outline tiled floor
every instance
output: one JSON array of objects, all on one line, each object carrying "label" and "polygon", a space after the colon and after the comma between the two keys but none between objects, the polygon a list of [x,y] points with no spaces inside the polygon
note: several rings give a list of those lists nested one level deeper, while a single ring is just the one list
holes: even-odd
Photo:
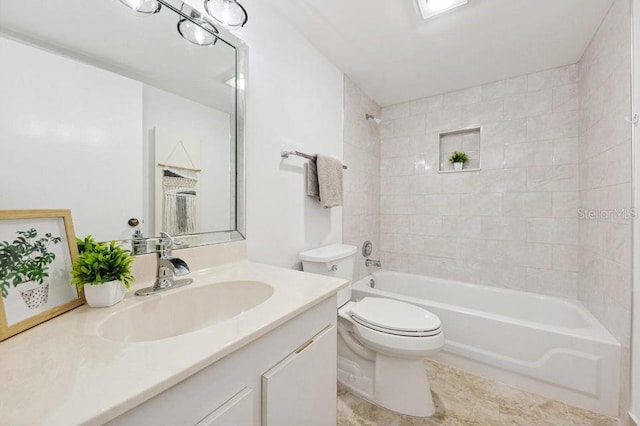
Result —
[{"label": "tiled floor", "polygon": [[353,395],[339,385],[337,426],[396,426],[433,425],[468,425],[569,426],[584,425],[611,426],[619,424],[616,419],[603,416],[529,393],[431,361],[427,361],[427,370],[436,407],[435,415],[427,419],[422,419],[400,415],[373,405]]}]

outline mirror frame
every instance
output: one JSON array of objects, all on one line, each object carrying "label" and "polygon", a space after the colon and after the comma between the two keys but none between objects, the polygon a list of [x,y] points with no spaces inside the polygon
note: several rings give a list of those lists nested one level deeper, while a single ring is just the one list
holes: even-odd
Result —
[{"label": "mirror frame", "polygon": [[[195,19],[202,19],[215,27],[220,32],[216,34],[201,26],[204,30],[209,32],[217,38],[219,43],[227,44],[235,49],[235,72],[236,81],[240,78],[244,80],[244,88],[235,87],[235,159],[234,168],[230,168],[232,175],[229,181],[230,185],[235,185],[235,200],[229,200],[231,209],[235,211],[235,220],[227,230],[202,232],[175,236],[177,240],[184,243],[184,248],[223,243],[242,240],[246,239],[246,213],[245,209],[246,179],[246,127],[246,94],[249,82],[248,81],[248,47],[244,42],[229,31],[195,8],[181,0],[157,0],[163,7],[183,18],[187,19],[200,26]],[[150,243],[158,241],[159,236],[154,235],[139,240],[145,242],[148,250],[143,254],[155,253]],[[132,238],[116,240],[119,244],[130,247],[133,255]],[[86,62],[86,58],[66,52],[61,54]],[[4,35],[11,38],[15,36],[10,32],[3,31]],[[175,31],[175,27],[167,26],[167,31]],[[22,36],[17,36],[18,40],[25,40]],[[234,140],[230,140],[230,144],[234,144]],[[43,45],[39,41],[38,45]]]},{"label": "mirror frame", "polygon": [[[244,80],[244,86],[241,90],[236,84],[235,91],[235,175],[235,203],[233,207],[235,211],[235,228],[230,230],[214,231],[175,236],[176,240],[186,244],[180,248],[196,247],[245,240],[246,238],[246,167],[246,94],[248,86],[248,75],[249,52],[246,43],[210,18],[183,1],[177,0],[157,0],[161,5],[200,26],[193,17],[203,19],[219,30],[218,34],[213,33],[201,26],[221,41],[235,48],[236,76],[236,81],[240,78]],[[159,241],[159,235],[142,239],[148,243],[152,241]],[[117,241],[122,244],[131,244],[132,239]],[[152,249],[143,254],[155,253]],[[188,243],[181,240],[189,238]]]}]

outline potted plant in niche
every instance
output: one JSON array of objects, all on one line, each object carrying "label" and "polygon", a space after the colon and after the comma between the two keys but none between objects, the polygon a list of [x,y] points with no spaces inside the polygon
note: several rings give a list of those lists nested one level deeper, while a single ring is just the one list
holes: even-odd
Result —
[{"label": "potted plant in niche", "polygon": [[465,162],[468,161],[468,157],[466,153],[458,151],[454,151],[449,158],[449,162],[453,164],[454,170],[462,170]]},{"label": "potted plant in niche", "polygon": [[77,239],[79,254],[72,267],[72,284],[79,286],[84,286],[84,292],[87,303],[92,307],[109,307],[119,302],[124,298],[125,286],[128,290],[133,279],[131,272],[133,257],[128,251],[116,245],[115,240],[108,243],[97,242],[92,236],[88,236],[83,240]]},{"label": "potted plant in niche", "polygon": [[10,286],[17,287],[28,308],[35,309],[47,303],[49,291],[49,282],[45,282],[45,278],[48,278],[49,268],[57,256],[48,248],[53,244],[61,243],[61,237],[54,237],[51,233],[47,233],[42,237],[38,238],[38,234],[35,228],[24,231],[17,231],[18,236],[13,242],[5,241],[0,243],[0,285],[3,298],[8,297]]}]

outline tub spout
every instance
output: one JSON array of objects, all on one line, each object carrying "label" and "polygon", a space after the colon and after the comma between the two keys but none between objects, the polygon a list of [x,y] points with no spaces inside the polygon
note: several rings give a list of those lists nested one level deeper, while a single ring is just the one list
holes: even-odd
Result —
[{"label": "tub spout", "polygon": [[367,259],[365,261],[365,266],[368,267],[372,266],[381,267],[381,263],[379,260]]}]

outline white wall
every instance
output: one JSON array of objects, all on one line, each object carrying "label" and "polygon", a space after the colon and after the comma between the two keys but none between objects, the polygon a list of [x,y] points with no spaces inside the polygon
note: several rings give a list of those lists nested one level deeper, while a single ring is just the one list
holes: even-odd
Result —
[{"label": "white wall", "polygon": [[[0,37],[0,56],[3,62],[0,68],[0,137],[2,166],[0,170],[0,209],[72,209],[76,235],[92,234],[98,239],[128,238],[130,231],[127,219],[142,216],[142,172],[140,166],[143,157],[140,142],[142,115],[142,86],[139,82],[78,62]],[[113,195],[113,188],[127,189]],[[111,202],[117,197],[118,203]]]},{"label": "white wall", "polygon": [[[214,230],[230,230],[230,188],[229,181],[231,152],[230,139],[230,115],[220,111],[144,84],[143,89],[143,134],[145,166],[144,193],[145,199],[145,219],[153,221],[154,217],[155,204],[153,199],[155,172],[156,165],[151,163],[154,157],[150,151],[150,133],[156,126],[186,139],[200,142],[201,173],[199,183],[199,232]],[[154,223],[148,223],[143,226],[145,237],[154,235]]]},{"label": "white wall", "polygon": [[[342,158],[343,74],[323,56],[299,33],[262,0],[243,0],[243,4],[249,12],[249,22],[245,28],[234,33],[249,45],[249,67],[247,123],[247,241],[250,260],[286,267],[298,266],[298,253],[311,247],[342,241],[342,207],[326,210],[304,194],[304,160],[297,158],[281,160],[278,152],[284,147],[294,147],[311,154],[320,153]],[[189,0],[190,5],[202,11],[202,2]]]}]

